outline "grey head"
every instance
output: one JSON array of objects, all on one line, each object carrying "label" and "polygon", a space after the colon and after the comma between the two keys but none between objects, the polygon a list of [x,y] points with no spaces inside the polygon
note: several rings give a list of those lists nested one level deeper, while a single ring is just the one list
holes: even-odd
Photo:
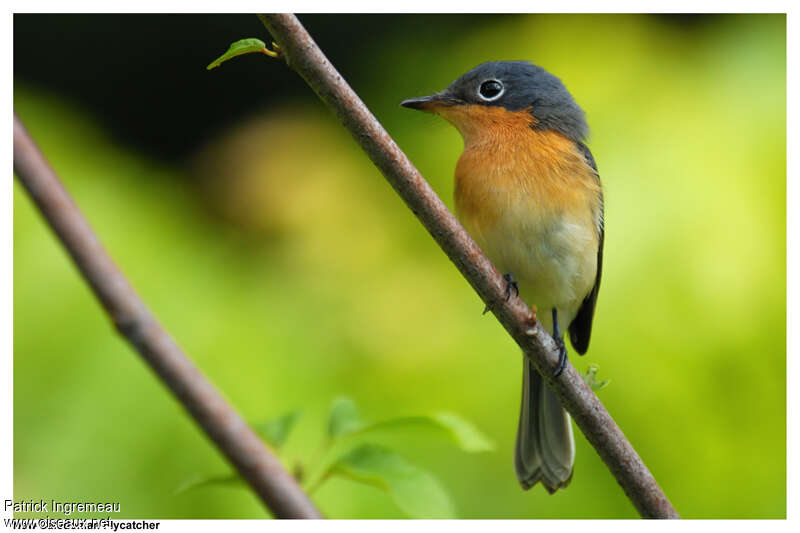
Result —
[{"label": "grey head", "polygon": [[527,61],[496,61],[481,64],[464,74],[453,82],[444,90],[432,96],[407,100],[402,103],[403,106],[423,110],[429,110],[429,104],[450,105],[477,105],[501,107],[511,111],[518,111],[528,109],[535,119],[534,128],[555,130],[578,142],[584,141],[588,134],[588,127],[583,110],[578,105],[559,78],[549,73],[542,68]]}]

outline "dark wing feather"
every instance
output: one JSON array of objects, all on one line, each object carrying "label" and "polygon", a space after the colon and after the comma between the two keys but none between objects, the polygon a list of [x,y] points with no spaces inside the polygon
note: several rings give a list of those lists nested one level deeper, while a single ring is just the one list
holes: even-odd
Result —
[{"label": "dark wing feather", "polygon": [[[587,351],[590,339],[593,317],[600,285],[602,268],[604,237],[604,220],[603,201],[601,195],[599,219],[598,223],[599,237],[597,261],[597,270],[595,283],[591,291],[585,298],[577,314],[569,326],[570,339],[574,349],[581,355]],[[589,149],[582,143],[578,143],[578,147],[590,165],[597,174],[597,167],[594,159]]]}]

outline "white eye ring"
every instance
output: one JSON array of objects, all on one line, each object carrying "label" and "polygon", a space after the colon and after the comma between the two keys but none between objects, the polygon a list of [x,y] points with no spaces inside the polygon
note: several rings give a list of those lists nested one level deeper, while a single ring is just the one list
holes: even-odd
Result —
[{"label": "white eye ring", "polygon": [[[478,86],[477,93],[480,98],[485,101],[489,102],[494,101],[500,98],[504,94],[505,90],[505,86],[501,81],[496,79],[492,78],[485,80]],[[482,87],[489,82],[494,82],[500,85],[501,89],[497,94],[490,97],[484,96],[481,92]]]}]

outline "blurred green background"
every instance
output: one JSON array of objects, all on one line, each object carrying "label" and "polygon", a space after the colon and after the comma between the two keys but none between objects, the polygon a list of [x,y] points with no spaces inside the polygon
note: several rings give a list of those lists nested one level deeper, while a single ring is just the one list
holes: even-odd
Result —
[{"label": "blurred green background", "polygon": [[[496,451],[469,456],[428,432],[399,433],[391,441],[398,451],[433,472],[453,497],[459,516],[473,518],[635,518],[636,512],[593,449],[578,432],[575,475],[569,488],[550,497],[540,486],[523,493],[513,473],[512,454],[518,412],[521,362],[518,349],[424,230],[325,108],[291,71],[263,57],[245,57],[207,73],[201,69],[239,37],[269,37],[252,16],[209,39],[199,18],[174,16],[120,17],[112,28],[122,39],[107,52],[129,58],[114,73],[49,49],[78,78],[106,96],[89,104],[65,88],[65,76],[42,77],[49,67],[15,55],[15,108],[120,267],[170,333],[239,411],[253,421],[302,407],[305,414],[286,447],[291,459],[312,457],[323,436],[326,412],[335,395],[349,394],[371,420],[448,409],[474,422],[496,445]],[[581,371],[593,362],[612,383],[599,395],[681,514],[688,518],[781,518],[786,516],[786,119],[786,23],[784,15],[679,17],[550,15],[546,16],[408,17],[374,17],[374,27],[394,29],[362,35],[372,17],[302,17],[323,46],[343,40],[330,56],[448,205],[452,205],[452,173],[462,145],[457,131],[439,119],[399,108],[400,100],[438,90],[480,61],[527,58],[561,77],[587,114],[606,197],[606,241],[604,271],[590,352],[572,360]],[[14,185],[14,498],[121,502],[121,517],[202,518],[265,517],[261,503],[247,490],[220,487],[173,494],[188,478],[229,472],[226,463],[113,328],[18,183]],[[385,493],[349,481],[332,479],[314,497],[324,514],[339,518],[403,517]],[[92,47],[92,17],[50,17],[51,27]],[[144,19],[203,39],[202,47],[137,33]],[[184,120],[158,111],[141,118],[132,109],[163,104],[161,95],[185,94]],[[45,19],[15,17],[15,49],[39,46],[22,30]],[[148,124],[133,140],[119,110]],[[258,82],[241,82],[233,75],[246,71]],[[182,45],[192,57],[168,52]],[[199,76],[184,87],[180,75]],[[145,59],[162,69],[148,72]],[[138,88],[132,97],[124,80]]]}]

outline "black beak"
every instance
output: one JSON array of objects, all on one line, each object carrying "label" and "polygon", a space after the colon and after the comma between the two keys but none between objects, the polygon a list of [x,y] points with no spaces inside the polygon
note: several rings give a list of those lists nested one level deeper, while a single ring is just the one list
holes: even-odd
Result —
[{"label": "black beak", "polygon": [[463,102],[459,99],[443,94],[434,94],[434,95],[409,99],[403,101],[400,105],[409,108],[424,111],[430,111],[438,107],[456,105]]}]

